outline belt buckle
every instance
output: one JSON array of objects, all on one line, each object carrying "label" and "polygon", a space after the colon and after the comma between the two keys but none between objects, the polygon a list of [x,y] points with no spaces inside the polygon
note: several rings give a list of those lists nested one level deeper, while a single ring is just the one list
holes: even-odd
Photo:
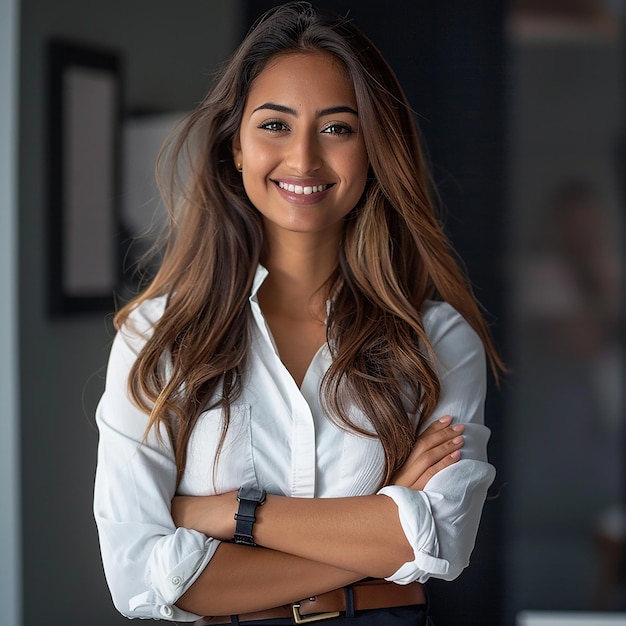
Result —
[{"label": "belt buckle", "polygon": [[300,603],[299,602],[292,604],[293,617],[295,624],[305,624],[335,618],[340,616],[340,612],[333,612],[321,613],[313,614],[309,616],[301,616],[299,611],[300,607]]}]

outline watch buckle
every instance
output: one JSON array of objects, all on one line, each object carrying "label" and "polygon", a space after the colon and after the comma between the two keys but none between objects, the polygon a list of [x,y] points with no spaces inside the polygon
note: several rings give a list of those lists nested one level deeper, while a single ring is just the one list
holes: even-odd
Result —
[{"label": "watch buckle", "polygon": [[293,617],[295,624],[303,624],[315,622],[335,618],[340,616],[340,612],[334,612],[320,613],[314,614],[307,616],[301,616],[299,611],[300,607],[300,602],[292,604]]}]

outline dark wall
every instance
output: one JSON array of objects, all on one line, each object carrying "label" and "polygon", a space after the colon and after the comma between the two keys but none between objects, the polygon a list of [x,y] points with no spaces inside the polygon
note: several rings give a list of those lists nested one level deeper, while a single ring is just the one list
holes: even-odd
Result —
[{"label": "dark wall", "polygon": [[[456,249],[465,263],[478,298],[487,309],[497,343],[503,352],[504,322],[503,288],[504,196],[505,157],[504,144],[505,103],[503,95],[504,27],[504,2],[497,0],[468,2],[461,0],[389,0],[383,4],[373,0],[320,0],[317,5],[351,17],[381,50],[396,72],[415,111],[431,157],[433,170],[444,204],[446,227]],[[437,626],[465,624],[496,625],[502,622],[502,565],[501,498],[493,498],[486,504],[477,546],[470,567],[453,583],[430,581],[429,588],[433,606],[432,613]],[[488,398],[486,420],[492,431],[490,458],[497,468],[501,468],[501,397],[493,388]],[[247,0],[247,24],[277,3],[265,0]],[[496,494],[504,480],[501,470],[492,489]]]}]

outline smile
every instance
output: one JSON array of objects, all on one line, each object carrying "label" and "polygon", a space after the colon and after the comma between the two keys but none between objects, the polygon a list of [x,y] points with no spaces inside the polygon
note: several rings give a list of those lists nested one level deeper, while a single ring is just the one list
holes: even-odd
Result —
[{"label": "smile", "polygon": [[297,185],[285,183],[279,181],[277,184],[280,188],[291,193],[298,195],[309,195],[317,193],[324,191],[331,186],[327,184],[308,186]]}]

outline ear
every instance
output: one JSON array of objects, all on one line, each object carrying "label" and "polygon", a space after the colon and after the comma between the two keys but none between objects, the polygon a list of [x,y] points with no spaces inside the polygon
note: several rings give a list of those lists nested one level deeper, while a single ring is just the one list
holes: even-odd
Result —
[{"label": "ear", "polygon": [[233,139],[231,145],[234,162],[235,165],[242,162],[242,153],[240,139],[238,132]]}]

